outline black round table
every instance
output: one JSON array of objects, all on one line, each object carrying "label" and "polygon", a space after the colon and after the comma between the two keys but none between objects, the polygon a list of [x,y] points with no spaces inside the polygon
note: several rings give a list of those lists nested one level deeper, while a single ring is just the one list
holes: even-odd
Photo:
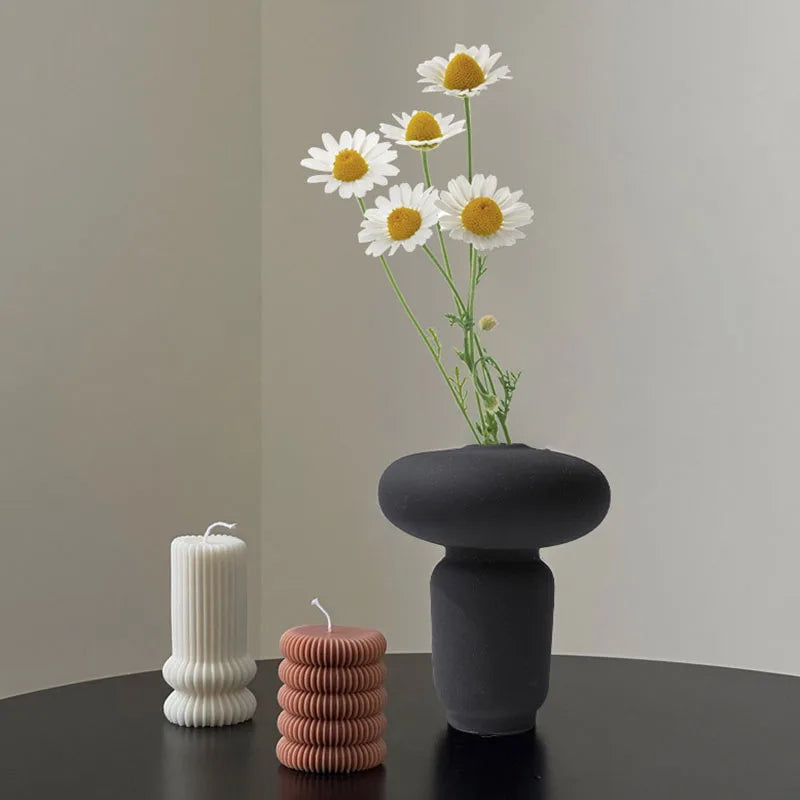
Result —
[{"label": "black round table", "polygon": [[45,799],[162,800],[588,800],[798,800],[800,796],[800,679],[788,676],[681,664],[613,659],[557,656],[553,660],[550,695],[540,713],[536,733],[497,739],[481,739],[448,730],[431,686],[430,655],[393,655],[388,657],[388,759],[385,767],[353,776],[308,776],[281,768],[275,758],[278,677],[276,661],[262,661],[252,687],[260,703],[254,721],[231,728],[190,730],[172,726],[162,717],[161,704],[168,691],[158,671],[65,686],[0,701],[0,797],[10,800]]}]

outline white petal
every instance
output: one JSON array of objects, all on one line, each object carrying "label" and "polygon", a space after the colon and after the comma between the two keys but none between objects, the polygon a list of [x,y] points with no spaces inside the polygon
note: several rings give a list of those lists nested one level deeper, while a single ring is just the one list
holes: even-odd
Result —
[{"label": "white petal", "polygon": [[456,240],[463,241],[467,241],[467,233],[463,227],[458,226],[453,228],[449,230],[450,237]]},{"label": "white petal", "polygon": [[521,205],[503,213],[504,221],[511,225],[526,224],[532,221],[534,215],[532,210],[529,206]]},{"label": "white petal", "polygon": [[505,210],[505,205],[510,205],[508,201],[510,196],[510,190],[506,187],[502,187],[495,192],[494,198],[495,202],[501,207],[501,210]]},{"label": "white petal", "polygon": [[393,139],[404,139],[406,133],[401,128],[384,123],[381,123],[380,128],[381,132],[385,137]]},{"label": "white petal", "polygon": [[360,152],[363,156],[379,143],[380,137],[378,133],[372,132],[367,135],[367,136]]},{"label": "white petal", "polygon": [[445,215],[440,220],[440,225],[443,230],[453,230],[462,227],[460,219],[457,217],[449,215]]},{"label": "white petal", "polygon": [[450,182],[448,186],[455,205],[461,210],[472,198],[472,190],[470,185],[463,176],[459,176],[459,179]]},{"label": "white petal", "polygon": [[396,160],[398,151],[390,150],[376,155],[372,155],[366,159],[370,164],[387,164]]},{"label": "white petal", "polygon": [[510,72],[510,68],[507,66],[501,66],[494,70],[493,70],[487,75],[486,84],[493,84],[502,79],[512,79]]},{"label": "white petal", "polygon": [[337,140],[329,133],[322,133],[322,140],[325,147],[327,151],[333,155],[337,152],[339,148]]},{"label": "white petal", "polygon": [[502,55],[502,52],[498,52],[493,54],[487,59],[486,64],[483,68],[486,73],[492,70],[495,65]]},{"label": "white petal", "polygon": [[309,158],[305,158],[300,161],[301,166],[311,169],[327,172],[331,172],[331,166],[317,159]]},{"label": "white petal", "polygon": [[388,247],[388,245],[382,242],[372,242],[366,250],[366,253],[375,257],[378,257],[383,254]]}]

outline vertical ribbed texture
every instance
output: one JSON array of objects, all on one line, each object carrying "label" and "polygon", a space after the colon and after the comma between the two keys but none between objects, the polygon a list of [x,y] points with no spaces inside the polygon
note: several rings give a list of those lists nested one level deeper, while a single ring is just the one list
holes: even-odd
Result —
[{"label": "vertical ribbed texture", "polygon": [[362,628],[334,626],[329,633],[326,627],[321,625],[307,625],[286,630],[280,640],[280,649],[285,658],[294,663],[328,667],[349,667],[374,664],[381,659],[386,650],[386,641],[384,635],[375,630]]},{"label": "vertical ribbed texture", "polygon": [[246,687],[255,675],[256,666],[247,649],[247,624],[246,545],[241,539],[228,535],[209,535],[206,541],[202,536],[185,536],[174,539],[171,546],[171,596],[172,654],[163,667],[163,677],[174,690],[164,703],[164,714],[172,723],[193,727],[228,725],[244,721],[254,716],[256,700]]},{"label": "vertical ribbed texture", "polygon": [[370,629],[335,626],[329,631],[325,625],[294,627],[282,635],[280,644],[285,660],[279,665],[279,677],[286,683],[279,690],[278,701],[283,710],[278,719],[278,727],[282,736],[276,748],[277,757],[284,766],[306,772],[355,772],[374,768],[386,759],[386,745],[382,737],[386,727],[386,719],[381,712],[386,702],[386,692],[382,685],[386,670],[382,660],[387,642],[381,633]]}]

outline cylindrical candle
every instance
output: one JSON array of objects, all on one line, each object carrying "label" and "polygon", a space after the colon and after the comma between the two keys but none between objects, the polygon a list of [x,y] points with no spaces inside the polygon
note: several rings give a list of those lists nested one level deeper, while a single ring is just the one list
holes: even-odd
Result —
[{"label": "cylindrical candle", "polygon": [[256,697],[246,688],[255,675],[256,665],[247,648],[246,543],[233,535],[210,534],[207,530],[206,536],[181,536],[173,540],[171,547],[171,596],[172,654],[163,667],[163,677],[174,690],[165,701],[163,711],[168,720],[179,725],[194,727],[230,725],[250,719],[256,710]]},{"label": "cylindrical candle", "polygon": [[278,758],[285,767],[308,772],[354,772],[370,769],[382,763],[386,756],[386,746],[382,737],[386,727],[386,717],[381,713],[387,699],[383,684],[385,669],[382,659],[386,649],[386,640],[380,632],[363,628],[333,626],[328,619],[328,625],[307,625],[290,629],[281,636],[280,647],[285,660],[279,665],[279,676],[284,683],[278,694],[278,701],[283,710],[278,721],[281,737],[276,749]]}]

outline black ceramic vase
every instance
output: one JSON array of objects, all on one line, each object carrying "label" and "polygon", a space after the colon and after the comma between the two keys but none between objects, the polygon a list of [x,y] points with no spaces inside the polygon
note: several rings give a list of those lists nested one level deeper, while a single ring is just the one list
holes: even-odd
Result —
[{"label": "black ceramic vase", "polygon": [[397,527],[415,537],[445,546],[445,554],[431,575],[432,652],[435,687],[452,728],[485,736],[507,735],[531,730],[548,691],[555,582],[551,572],[539,555],[540,548],[569,542],[590,532],[604,519],[610,504],[610,488],[603,474],[594,465],[570,455],[516,444],[482,446],[418,453],[398,459],[385,470],[379,483],[379,502],[384,515]]}]

